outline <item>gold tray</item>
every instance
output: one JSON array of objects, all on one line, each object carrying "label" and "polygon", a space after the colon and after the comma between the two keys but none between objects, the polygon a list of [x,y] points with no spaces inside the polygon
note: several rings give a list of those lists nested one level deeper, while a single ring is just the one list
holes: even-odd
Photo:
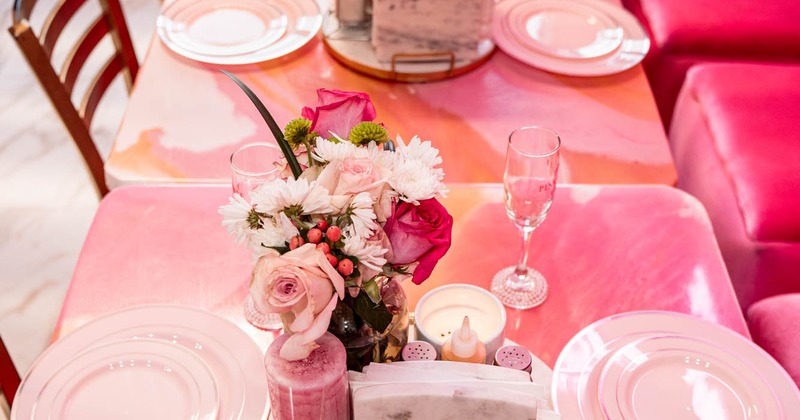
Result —
[{"label": "gold tray", "polygon": [[365,75],[381,79],[402,82],[425,82],[448,79],[470,72],[489,60],[495,49],[495,45],[489,38],[479,44],[478,58],[471,60],[457,60],[452,52],[417,54],[395,54],[390,63],[379,62],[370,41],[370,29],[368,25],[352,27],[341,26],[333,13],[328,13],[323,22],[322,32],[324,45],[333,58],[345,66]]}]

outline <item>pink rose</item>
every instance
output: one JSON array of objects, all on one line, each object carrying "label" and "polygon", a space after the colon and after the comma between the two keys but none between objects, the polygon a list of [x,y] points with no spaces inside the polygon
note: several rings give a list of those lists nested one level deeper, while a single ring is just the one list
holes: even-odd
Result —
[{"label": "pink rose", "polygon": [[319,175],[317,179],[318,184],[326,188],[333,196],[334,207],[341,209],[349,203],[351,197],[362,192],[368,193],[373,201],[377,201],[381,195],[390,174],[389,170],[373,164],[368,158],[354,158],[350,157],[340,162],[333,162],[325,167]]},{"label": "pink rose", "polygon": [[318,105],[314,110],[305,106],[300,115],[312,121],[310,129],[326,139],[332,137],[331,132],[346,140],[353,126],[361,122],[373,120],[377,115],[375,108],[367,94],[358,92],[348,92],[337,90],[317,89]]},{"label": "pink rose", "polygon": [[436,199],[421,200],[418,206],[405,202],[400,202],[396,207],[394,213],[386,222],[384,226],[384,231],[391,241],[393,254],[390,263],[402,265],[416,262],[420,263],[413,272],[413,280],[414,284],[420,284],[429,277],[436,264],[445,254],[450,247],[453,221],[452,217]]},{"label": "pink rose", "polygon": [[315,244],[306,244],[282,255],[275,252],[271,252],[261,257],[254,266],[251,294],[258,309],[266,313],[280,313],[287,329],[293,334],[286,342],[280,352],[281,357],[287,360],[298,360],[306,358],[317,346],[315,340],[323,335],[327,330],[332,313],[339,299],[344,298],[344,280],[330,264],[322,251],[316,249]]}]

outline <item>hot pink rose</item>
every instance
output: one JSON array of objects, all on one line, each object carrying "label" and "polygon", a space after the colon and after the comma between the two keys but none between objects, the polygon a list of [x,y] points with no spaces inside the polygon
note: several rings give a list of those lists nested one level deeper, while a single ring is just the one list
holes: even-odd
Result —
[{"label": "hot pink rose", "polygon": [[346,140],[353,126],[361,122],[374,120],[377,115],[375,108],[367,94],[359,92],[349,92],[337,90],[317,89],[318,104],[315,110],[305,106],[300,115],[312,121],[310,129],[326,139],[332,137],[331,132]]},{"label": "hot pink rose", "polygon": [[419,265],[414,269],[413,280],[414,284],[420,284],[429,277],[436,264],[445,254],[450,247],[453,221],[452,217],[436,199],[421,200],[418,206],[405,202],[401,202],[396,206],[394,215],[389,218],[384,226],[384,231],[391,241],[393,254],[390,263],[397,264],[408,264],[418,261]]},{"label": "hot pink rose", "polygon": [[315,244],[306,244],[281,255],[276,252],[271,252],[261,257],[254,266],[251,294],[258,309],[264,313],[280,313],[284,324],[293,335],[287,340],[280,352],[281,357],[287,360],[298,360],[306,358],[317,346],[315,340],[323,335],[328,327],[332,313],[339,299],[344,298],[344,280],[328,261],[324,253],[316,248]]}]

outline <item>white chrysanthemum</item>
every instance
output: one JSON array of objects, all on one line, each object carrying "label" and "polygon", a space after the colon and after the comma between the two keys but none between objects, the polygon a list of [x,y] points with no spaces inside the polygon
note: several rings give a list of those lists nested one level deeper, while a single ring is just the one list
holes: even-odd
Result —
[{"label": "white chrysanthemum", "polygon": [[342,251],[347,255],[358,258],[359,263],[370,269],[380,272],[384,264],[386,264],[386,260],[383,256],[388,250],[377,245],[367,245],[364,239],[356,234],[352,226],[350,226],[343,231],[343,247]]},{"label": "white chrysanthemum", "polygon": [[347,158],[365,154],[365,152],[360,152],[356,146],[346,140],[342,140],[338,143],[335,143],[322,138],[318,137],[316,141],[316,145],[312,153],[314,159],[321,162],[327,162],[340,161]]},{"label": "white chrysanthemum", "polygon": [[406,146],[402,139],[398,134],[397,139],[397,153],[408,158],[420,160],[423,164],[432,169],[437,165],[442,164],[442,159],[439,155],[439,150],[432,146],[431,141],[422,141],[418,136],[414,136]]},{"label": "white chrysanthemum", "polygon": [[420,160],[412,159],[408,159],[396,167],[392,177],[389,182],[392,188],[397,192],[400,199],[404,201],[418,205],[420,200],[430,199],[439,194],[443,194],[446,190],[438,175],[435,171],[431,171],[429,167]]},{"label": "white chrysanthemum", "polygon": [[264,184],[252,193],[252,200],[258,212],[274,215],[294,206],[301,206],[301,214],[326,214],[332,212],[330,191],[314,182],[301,178],[296,180],[291,177],[285,180],[279,179]]},{"label": "white chrysanthemum", "polygon": [[270,248],[286,246],[292,237],[299,235],[299,231],[284,213],[279,213],[276,218],[270,218],[263,221],[263,228],[254,231],[250,241],[250,245],[253,250],[253,258],[255,259],[269,252]]},{"label": "white chrysanthemum", "polygon": [[218,208],[218,213],[223,216],[222,226],[226,228],[228,234],[234,237],[237,243],[242,244],[249,243],[254,231],[250,226],[249,217],[252,210],[252,205],[245,200],[240,194],[234,193],[229,199],[229,203]]},{"label": "white chrysanthemum", "polygon": [[367,152],[367,157],[372,164],[376,166],[379,166],[390,171],[394,169],[395,160],[396,160],[395,152],[387,150],[383,150],[383,145],[379,145],[373,141],[370,141],[366,148]]},{"label": "white chrysanthemum", "polygon": [[376,222],[376,215],[373,208],[374,204],[368,192],[361,192],[353,197],[350,203],[351,219],[353,228],[355,229],[355,234],[363,238],[369,237],[377,229],[378,225]]}]

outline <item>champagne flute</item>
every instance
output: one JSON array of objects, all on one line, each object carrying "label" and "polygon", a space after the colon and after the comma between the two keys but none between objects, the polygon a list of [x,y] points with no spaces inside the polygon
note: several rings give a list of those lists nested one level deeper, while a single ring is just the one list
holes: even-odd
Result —
[{"label": "champagne flute", "polygon": [[[232,171],[232,189],[250,203],[250,193],[261,185],[278,177],[280,172],[274,164],[281,156],[280,148],[270,143],[252,143],[244,146],[234,152],[230,158],[230,164]],[[279,315],[272,313],[263,313],[257,307],[251,293],[247,293],[244,304],[244,315],[248,322],[258,328],[268,330],[282,329],[283,325]]]},{"label": "champagne flute", "polygon": [[522,241],[521,253],[517,264],[500,270],[492,279],[491,290],[506,306],[519,309],[528,309],[539,305],[547,298],[548,286],[544,276],[536,270],[529,267],[527,263],[532,233],[544,220],[552,204],[555,191],[559,160],[560,137],[555,131],[546,128],[534,126],[517,128],[510,134],[507,149],[504,177],[504,201],[507,214],[510,219],[520,230]]}]

